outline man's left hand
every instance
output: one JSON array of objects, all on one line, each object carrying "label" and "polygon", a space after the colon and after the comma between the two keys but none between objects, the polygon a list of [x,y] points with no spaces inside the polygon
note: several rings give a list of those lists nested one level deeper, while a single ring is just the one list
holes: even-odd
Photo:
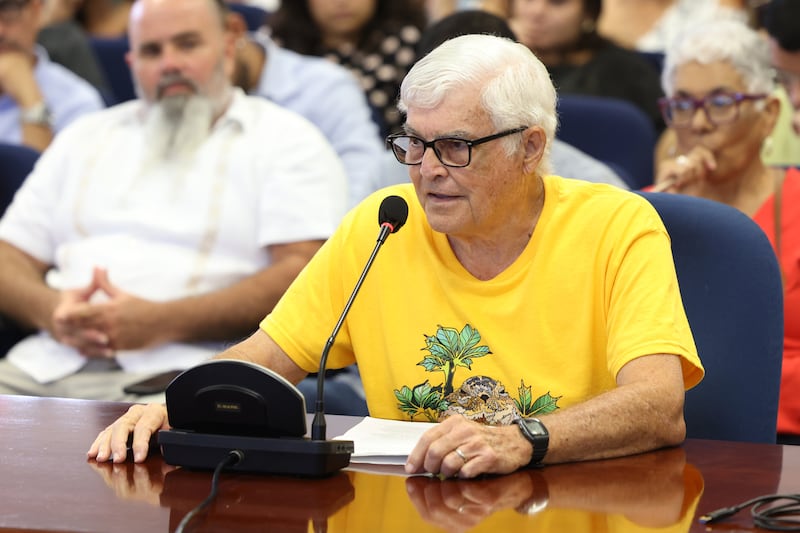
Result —
[{"label": "man's left hand", "polygon": [[424,433],[408,458],[405,469],[408,474],[427,472],[439,474],[448,477],[470,478],[487,473],[504,474],[512,472],[529,463],[532,453],[531,444],[524,438],[516,425],[506,426],[487,426],[468,420],[460,415],[449,418]]}]

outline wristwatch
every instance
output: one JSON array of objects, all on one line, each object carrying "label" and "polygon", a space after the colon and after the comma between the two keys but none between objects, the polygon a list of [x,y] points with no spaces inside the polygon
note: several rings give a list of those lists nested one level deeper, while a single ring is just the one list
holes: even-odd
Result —
[{"label": "wristwatch", "polygon": [[21,110],[20,113],[20,118],[22,123],[49,127],[53,127],[52,113],[44,102],[40,102],[32,106]]},{"label": "wristwatch", "polygon": [[531,444],[533,449],[531,459],[527,466],[532,466],[539,465],[547,452],[549,441],[549,435],[548,431],[542,422],[536,418],[519,418],[517,423],[522,434]]}]

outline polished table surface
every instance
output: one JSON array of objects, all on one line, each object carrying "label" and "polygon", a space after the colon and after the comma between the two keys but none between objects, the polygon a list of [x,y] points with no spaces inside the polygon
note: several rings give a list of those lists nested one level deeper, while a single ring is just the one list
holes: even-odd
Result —
[{"label": "polished table surface", "polygon": [[[190,523],[186,531],[323,531],[420,533],[430,531],[610,531],[754,531],[748,509],[715,526],[701,526],[696,518],[707,512],[764,494],[800,492],[800,447],[689,439],[680,447],[620,459],[553,466],[471,481],[402,476],[400,467],[366,470],[351,468],[326,479],[315,479],[223,473],[216,501]],[[172,532],[190,510],[204,500],[210,489],[211,473],[170,467],[156,451],[145,463],[115,465],[87,460],[85,454],[96,433],[127,409],[124,403],[0,396],[0,531]],[[328,415],[328,434],[333,436],[353,424],[355,419]]]}]

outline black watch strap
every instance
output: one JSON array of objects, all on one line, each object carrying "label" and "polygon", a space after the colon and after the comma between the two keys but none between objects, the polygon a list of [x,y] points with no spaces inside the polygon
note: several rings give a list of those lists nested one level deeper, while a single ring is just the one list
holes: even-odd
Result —
[{"label": "black watch strap", "polygon": [[517,423],[522,434],[531,444],[533,449],[531,459],[528,466],[540,465],[547,452],[549,443],[549,433],[543,423],[538,418],[519,418]]}]

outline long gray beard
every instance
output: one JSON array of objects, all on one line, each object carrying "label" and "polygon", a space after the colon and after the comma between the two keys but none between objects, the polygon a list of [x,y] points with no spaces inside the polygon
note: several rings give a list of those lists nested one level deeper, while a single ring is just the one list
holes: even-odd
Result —
[{"label": "long gray beard", "polygon": [[151,164],[180,161],[192,157],[203,142],[208,138],[211,128],[214,111],[212,102],[206,97],[194,95],[179,95],[167,97],[151,106],[145,124],[146,161]]}]

